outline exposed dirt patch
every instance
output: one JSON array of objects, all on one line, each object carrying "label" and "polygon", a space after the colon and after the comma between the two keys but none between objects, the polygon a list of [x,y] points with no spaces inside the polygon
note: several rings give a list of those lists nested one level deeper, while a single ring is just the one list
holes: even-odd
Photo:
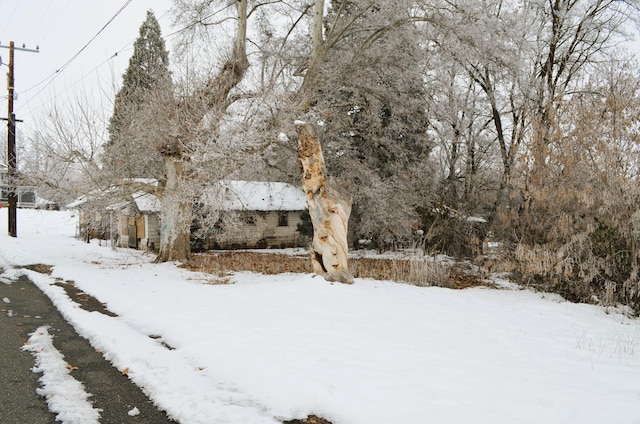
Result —
[{"label": "exposed dirt patch", "polygon": [[[65,281],[57,277],[55,285],[63,288],[68,296],[77,303],[84,309],[88,311],[95,311],[110,316],[115,317],[117,315],[108,310],[105,305],[92,296],[84,292],[77,288],[74,281],[70,280]],[[40,273],[48,275],[52,275],[53,266],[44,264],[25,265],[23,268],[31,270]]]},{"label": "exposed dirt patch", "polygon": [[[413,259],[361,258],[353,258],[349,260],[351,273],[356,277],[403,282],[424,286],[439,286],[457,289],[490,285],[479,276],[473,274],[470,270],[445,266],[433,267],[418,263]],[[190,263],[183,266],[188,269],[212,274],[222,278],[232,271],[250,271],[270,275],[288,272],[297,273],[309,273],[313,272],[310,260],[307,256],[296,256],[277,253],[271,253],[240,251],[211,251],[193,255]]]},{"label": "exposed dirt patch", "polygon": [[284,421],[283,424],[332,424],[331,422],[323,418],[314,415],[310,415],[305,419],[296,419],[288,421]]},{"label": "exposed dirt patch", "polygon": [[94,297],[80,290],[73,281],[69,280],[65,281],[59,279],[54,285],[58,286],[63,288],[69,297],[80,305],[82,309],[89,311],[95,311],[111,317],[116,317],[117,315],[107,309],[106,306]]},{"label": "exposed dirt patch", "polygon": [[40,273],[48,275],[51,275],[54,266],[42,264],[34,264],[32,265],[27,265],[23,268],[27,269]]},{"label": "exposed dirt patch", "polygon": [[161,336],[157,335],[149,335],[149,339],[150,338],[157,341],[158,342],[164,347],[169,350],[175,350],[175,348],[164,341],[163,341]]}]

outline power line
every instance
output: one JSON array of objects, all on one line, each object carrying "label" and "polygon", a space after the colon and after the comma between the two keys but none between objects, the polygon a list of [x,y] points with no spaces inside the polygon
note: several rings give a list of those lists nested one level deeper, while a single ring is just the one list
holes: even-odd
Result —
[{"label": "power line", "polygon": [[[36,96],[47,88],[57,77],[64,70],[84,51],[113,20],[133,1],[131,0],[127,0],[111,19],[73,56],[59,68],[37,83],[22,91],[23,94],[28,92],[36,88],[46,82],[47,84],[38,91],[34,96]],[[114,53],[110,58],[92,70],[89,74],[93,73],[100,67],[104,65],[123,51],[136,40],[137,37],[135,37],[119,50]],[[197,25],[200,22],[196,22],[188,25],[163,37],[169,39]],[[224,5],[224,6],[203,18],[204,19],[208,19],[216,15],[229,8],[231,5]],[[170,8],[160,16],[160,20],[167,15],[171,10]],[[72,86],[86,78],[86,75],[81,78],[70,86]],[[63,91],[67,91],[72,87],[68,87]]]},{"label": "power line", "polygon": [[90,44],[105,30],[126,7],[133,1],[131,0],[127,0],[120,8],[113,17],[111,17],[107,23],[76,53],[59,68],[39,82],[23,91],[25,93],[37,87],[46,82],[48,83],[38,91],[36,95],[40,93],[50,84],[56,79],[58,75],[68,67]]},{"label": "power line", "polygon": [[[98,70],[108,64],[119,55],[131,49],[131,47],[137,38],[136,36],[126,43],[118,50],[102,62],[87,73],[82,76],[65,87],[64,87],[62,91],[56,93],[56,97],[69,91],[86,79],[94,74],[98,75]],[[56,77],[63,69],[62,68],[53,73],[34,85],[21,92],[23,93],[32,90],[45,82],[48,82],[28,100],[17,108],[19,110],[29,107],[32,102],[31,100],[44,91],[47,87],[51,85]],[[132,1],[129,0],[110,20],[100,31],[104,30],[104,28]],[[161,15],[160,19],[166,16],[172,9],[170,7]],[[31,113],[39,107],[37,105],[35,109],[29,108]],[[44,106],[45,102],[42,102],[40,106]],[[93,40],[100,33],[99,33],[91,39]],[[80,52],[73,56],[77,56]],[[27,128],[30,125],[26,124]]]},{"label": "power line", "polygon": [[[138,37],[135,36],[107,59],[98,65],[90,71],[63,89],[59,94],[64,94],[93,74],[97,73],[98,69],[106,65],[120,54],[128,50]],[[30,91],[44,83],[47,82],[43,87],[32,96],[32,98],[44,91],[53,81],[66,66],[64,66],[57,70],[39,82],[24,90],[21,91],[24,93]],[[192,25],[190,25],[166,36],[165,39],[170,38],[187,29]],[[129,0],[114,16],[109,22],[110,23],[132,0]],[[164,18],[173,9],[169,8],[161,15],[159,19]],[[30,104],[28,100],[27,102],[21,105],[18,109],[22,109]],[[108,24],[99,31],[101,31],[109,24]],[[76,57],[80,52],[73,56]],[[91,39],[93,40],[98,34]],[[68,62],[72,60],[71,58]]]},{"label": "power line", "polygon": [[34,25],[32,33],[26,39],[30,39],[33,33],[40,27],[40,23],[46,18],[49,23],[49,25],[45,32],[43,33],[38,41],[38,44],[41,44],[42,42],[50,32],[54,28],[56,28],[59,21],[66,11],[72,1],[73,0],[67,0],[67,2],[63,8],[59,9],[59,12],[56,18],[51,20],[47,18],[51,18],[47,12],[48,10],[55,0],[51,0],[47,9],[42,15],[38,24]]},{"label": "power line", "polygon": [[18,1],[16,0],[15,4],[11,12],[7,21],[4,25],[2,29],[2,33],[3,32],[5,31],[7,26],[11,21],[15,13],[18,6]]},{"label": "power line", "polygon": [[[23,94],[31,91],[39,87],[41,88],[30,98],[31,100],[48,88],[59,75],[115,20],[115,19],[133,0],[127,0],[114,15],[85,45],[58,69],[37,83],[22,91]],[[62,91],[57,93],[56,96],[67,92],[80,83],[97,72],[101,68],[109,63],[120,54],[128,50],[138,37],[136,36],[108,58],[90,71],[64,88]],[[200,23],[200,21],[195,23],[189,24],[184,27],[172,32],[163,38],[170,39]],[[225,5],[202,19],[208,19],[222,12],[231,6]],[[29,106],[32,101],[28,100],[20,106],[18,110]],[[159,19],[164,18],[172,9],[170,8],[161,15]],[[40,87],[43,83],[44,86]]]},{"label": "power line", "polygon": [[[97,74],[99,69],[106,65],[110,62],[120,54],[126,51],[131,49],[130,45],[132,45],[136,38],[134,38],[124,45],[117,51],[105,60],[85,74],[68,85],[61,91],[55,94],[58,96],[66,93],[83,81],[94,74]],[[17,110],[21,110],[25,107],[29,106],[30,100],[29,100],[17,108]],[[39,94],[47,88],[53,80],[52,80],[32,97],[32,98]],[[34,88],[36,86],[31,86],[30,89]],[[29,110],[33,113],[33,108]],[[36,85],[40,84],[43,82],[36,84]]]}]

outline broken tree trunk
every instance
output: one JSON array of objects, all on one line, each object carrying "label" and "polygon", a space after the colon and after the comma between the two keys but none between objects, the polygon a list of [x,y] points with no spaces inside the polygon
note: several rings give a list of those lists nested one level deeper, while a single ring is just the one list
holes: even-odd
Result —
[{"label": "broken tree trunk", "polygon": [[313,125],[302,122],[297,122],[298,144],[298,159],[302,172],[302,182],[314,231],[313,240],[310,250],[311,259],[315,273],[321,275],[327,280],[349,284],[353,284],[353,278],[348,269],[347,259],[348,251],[347,234],[348,222],[352,203],[350,194],[336,183],[332,178],[327,176],[322,152],[319,137]]}]

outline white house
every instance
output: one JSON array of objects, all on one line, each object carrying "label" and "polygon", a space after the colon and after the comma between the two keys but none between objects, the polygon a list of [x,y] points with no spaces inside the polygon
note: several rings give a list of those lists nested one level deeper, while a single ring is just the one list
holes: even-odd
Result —
[{"label": "white house", "polygon": [[298,224],[302,222],[302,215],[307,209],[306,197],[301,188],[290,184],[279,182],[264,182],[229,180],[223,180],[209,188],[203,196],[203,202],[210,208],[216,209],[222,213],[232,213],[234,217],[233,225],[225,225],[223,220],[218,231],[201,240],[202,248],[208,249],[215,248],[237,248],[294,247],[309,243],[300,234],[298,230]]},{"label": "white house", "polygon": [[[44,201],[45,200],[37,198],[35,188],[21,185],[16,188],[16,195],[17,201],[16,206],[19,208],[35,208],[43,205]],[[4,207],[8,206],[9,183],[8,180],[8,169],[6,165],[0,163],[0,205]]]}]

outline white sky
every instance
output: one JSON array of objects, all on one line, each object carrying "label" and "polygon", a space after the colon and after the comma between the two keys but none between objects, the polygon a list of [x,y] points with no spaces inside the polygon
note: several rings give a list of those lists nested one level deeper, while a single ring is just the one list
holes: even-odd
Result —
[{"label": "white sky", "polygon": [[[119,85],[133,50],[132,46],[148,10],[152,9],[160,23],[164,37],[172,32],[173,17],[168,12],[172,5],[170,0],[0,0],[0,43],[7,46],[12,39],[18,47],[25,44],[27,48],[39,47],[40,53],[33,53],[16,51],[14,59],[15,71],[15,90],[18,96],[13,105],[17,119],[24,119],[17,130],[28,133],[31,126],[37,124],[37,117],[49,113],[55,104],[60,106],[82,95],[90,96],[94,102],[97,97],[112,97],[105,99],[110,103],[114,94],[113,85]],[[0,82],[0,116],[7,117],[6,85],[4,76],[8,69],[6,65],[2,67]],[[9,49],[0,49],[3,64],[9,62]],[[100,32],[121,8],[126,5],[121,13]],[[82,52],[78,53],[94,36],[95,38]],[[167,48],[171,48],[171,42],[166,38]],[[63,66],[77,54],[68,66]]]},{"label": "white sky", "polygon": [[[12,39],[18,47],[25,44],[27,48],[40,47],[38,54],[18,51],[15,56],[15,89],[17,97],[13,105],[17,118],[24,121],[18,124],[18,143],[21,144],[21,134],[29,134],[38,123],[38,119],[50,113],[54,107],[65,108],[77,102],[79,97],[87,96],[91,104],[101,104],[110,112],[114,95],[132,52],[132,46],[147,10],[152,9],[159,21],[172,59],[171,48],[175,37],[170,35],[177,29],[172,27],[174,18],[170,12],[173,0],[0,0],[0,44],[7,46]],[[7,70],[7,66],[0,66],[0,117],[7,117],[6,85],[4,76]],[[8,50],[0,48],[3,63],[9,63]],[[114,18],[118,11],[124,7],[123,11]],[[76,58],[66,65],[77,54]],[[80,52],[94,38],[90,44]]]}]

